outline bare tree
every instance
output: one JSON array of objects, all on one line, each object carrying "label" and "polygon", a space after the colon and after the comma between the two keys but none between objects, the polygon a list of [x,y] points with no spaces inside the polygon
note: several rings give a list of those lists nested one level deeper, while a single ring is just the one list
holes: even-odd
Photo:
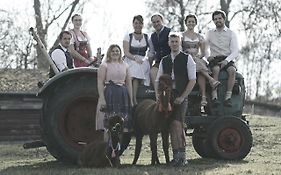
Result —
[{"label": "bare tree", "polygon": [[280,59],[280,51],[278,48],[281,38],[281,21],[281,1],[269,1],[253,0],[248,2],[248,4],[242,4],[242,6],[247,6],[247,10],[242,11],[242,22],[245,33],[247,39],[245,44],[242,49],[243,61],[246,62],[251,61],[253,66],[248,68],[246,71],[251,73],[245,73],[248,75],[252,76],[248,86],[252,86],[248,90],[249,95],[254,96],[257,100],[261,96],[262,92],[266,93],[268,98],[271,98],[272,94],[272,88],[276,82],[271,82],[279,80],[269,80],[270,74],[274,74],[271,69],[271,65],[276,59]]},{"label": "bare tree", "polygon": [[168,0],[164,1],[160,0],[156,0],[152,1],[153,0],[149,0],[147,1],[146,2],[146,6],[150,9],[151,9],[148,14],[148,18],[149,17],[154,13],[159,13],[163,15],[168,22],[167,25],[176,30],[184,31],[185,27],[184,20],[186,15],[190,13],[193,13],[199,16],[203,13],[202,8],[204,5],[204,0]]},{"label": "bare tree", "polygon": [[[72,14],[77,6],[79,2],[79,0],[74,0],[70,3],[69,4],[65,4],[65,0],[63,3],[59,4],[57,2],[49,0],[46,4],[43,4],[46,6],[45,11],[42,11],[41,1],[39,0],[34,0],[34,7],[36,26],[37,32],[42,42],[45,46],[47,49],[47,44],[46,39],[48,32],[50,26],[63,15],[68,12],[68,14],[62,27],[61,26],[61,30],[65,30],[66,27],[69,21]],[[49,67],[47,61],[43,58],[43,54],[37,46],[36,51],[37,49],[37,54],[38,68],[41,69],[46,69]],[[57,44],[59,40],[56,40],[53,46]]]},{"label": "bare tree", "polygon": [[32,46],[33,43],[30,37],[27,32],[22,32],[26,26],[23,24],[19,24],[14,21],[18,21],[16,15],[17,11],[14,11],[14,13],[10,12],[11,11],[0,10],[0,16],[2,17],[0,20],[1,25],[0,26],[0,58],[1,56],[0,63],[0,67],[5,68],[25,68],[23,69],[31,68],[30,64],[34,61],[30,56],[33,51]]}]

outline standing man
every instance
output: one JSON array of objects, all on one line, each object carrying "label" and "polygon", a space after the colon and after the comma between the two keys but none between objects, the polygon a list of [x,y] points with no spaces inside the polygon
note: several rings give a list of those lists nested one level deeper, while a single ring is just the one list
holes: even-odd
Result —
[{"label": "standing man", "polygon": [[[70,41],[72,36],[70,32],[66,31],[62,31],[59,36],[60,44],[52,51],[51,56],[52,59],[59,71],[60,72],[64,71],[68,69],[73,68],[73,59],[70,55],[68,51],[68,49],[70,45]],[[49,77],[52,78],[55,74],[52,68],[50,68]]]},{"label": "standing man", "polygon": [[152,15],[151,20],[153,26],[156,32],[152,33],[150,40],[152,47],[153,48],[150,48],[150,61],[151,65],[154,59],[155,62],[151,69],[150,74],[152,82],[155,89],[155,80],[158,70],[159,64],[162,58],[167,55],[171,52],[170,48],[168,44],[168,37],[171,30],[171,29],[163,25],[163,17],[161,14],[157,13],[157,14]]},{"label": "standing man", "polygon": [[171,49],[171,53],[163,58],[160,62],[159,68],[155,82],[155,89],[157,101],[159,95],[157,91],[158,88],[159,78],[162,74],[166,74],[170,75],[173,81],[173,97],[175,98],[173,104],[173,111],[171,116],[170,131],[171,140],[171,144],[173,151],[173,157],[172,166],[183,166],[187,163],[186,159],[185,148],[186,147],[185,136],[183,125],[184,120],[183,120],[186,113],[188,100],[188,96],[192,90],[196,82],[196,65],[191,55],[188,55],[180,51],[181,42],[180,35],[175,33],[170,33],[168,43]]},{"label": "standing man", "polygon": [[[231,30],[225,26],[225,20],[226,16],[224,11],[218,10],[212,13],[212,19],[216,27],[215,29],[210,30],[207,34],[206,41],[206,45],[210,50],[210,54],[207,54],[210,67],[212,71],[213,79],[218,80],[220,70],[227,70],[228,76],[227,91],[225,95],[224,105],[228,107],[232,106],[231,98],[232,94],[232,90],[235,82],[236,68],[234,64],[234,60],[238,57],[239,52],[238,47],[237,37],[235,33]],[[220,103],[217,94],[216,88],[212,93],[212,103],[216,106]]]}]

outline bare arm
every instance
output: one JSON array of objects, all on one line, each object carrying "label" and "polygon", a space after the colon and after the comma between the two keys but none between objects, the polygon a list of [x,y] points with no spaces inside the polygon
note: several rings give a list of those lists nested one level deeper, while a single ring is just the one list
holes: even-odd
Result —
[{"label": "bare arm", "polygon": [[83,32],[88,41],[87,46],[87,51],[90,59],[93,55],[92,52],[93,54],[90,43],[90,39],[87,33],[85,32]]},{"label": "bare arm", "polygon": [[129,42],[125,40],[123,40],[123,47],[124,53],[126,57],[132,60],[136,60],[135,59],[134,55],[129,52]]},{"label": "bare arm", "polygon": [[102,66],[101,64],[98,70],[98,91],[100,103],[101,105],[105,105],[106,103],[104,95],[104,87],[106,72],[106,66],[102,64]]},{"label": "bare arm", "polygon": [[162,61],[161,59],[159,66],[159,67],[155,81],[155,96],[157,101],[158,101],[159,93],[158,91],[159,81],[160,76],[163,75],[163,70]]},{"label": "bare arm", "polygon": [[128,91],[130,99],[131,104],[133,107],[133,102],[132,87],[132,82],[131,77],[128,70],[128,68],[127,66],[126,73],[126,84]]},{"label": "bare arm", "polygon": [[129,43],[129,42],[125,40],[123,40],[123,48],[125,56],[130,59],[137,62],[137,63],[141,64],[144,62],[142,60],[138,59],[137,60],[137,56],[132,54],[129,52],[129,46],[130,48]]},{"label": "bare arm", "polygon": [[93,55],[92,54],[92,50],[89,42],[87,45],[87,49],[89,57],[91,58]]},{"label": "bare arm", "polygon": [[151,66],[153,62],[155,55],[155,51],[151,38],[149,38],[148,43],[149,43],[148,58],[150,65]]},{"label": "bare arm", "polygon": [[206,54],[206,42],[203,37],[204,36],[198,36],[200,37],[199,41],[200,39],[200,48],[199,46],[200,50],[200,55],[201,53],[200,58],[201,58],[205,56]]},{"label": "bare arm", "polygon": [[72,43],[69,47],[69,51],[72,57],[74,57],[74,59],[78,58],[80,60],[88,64],[90,64],[90,61],[85,58],[81,55],[74,49],[74,45]]}]

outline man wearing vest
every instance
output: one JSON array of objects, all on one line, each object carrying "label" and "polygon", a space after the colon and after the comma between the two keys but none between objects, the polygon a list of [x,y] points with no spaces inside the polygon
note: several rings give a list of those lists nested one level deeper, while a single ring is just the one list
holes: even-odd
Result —
[{"label": "man wearing vest", "polygon": [[153,32],[152,34],[149,41],[151,42],[152,47],[149,52],[150,53],[149,58],[150,56],[150,61],[151,65],[154,59],[155,62],[150,72],[151,80],[155,88],[155,80],[158,70],[159,64],[162,58],[167,55],[170,54],[170,48],[168,44],[168,37],[171,30],[171,29],[163,25],[163,19],[162,15],[157,13],[157,14],[152,15],[151,20],[153,26],[155,30],[154,34]]},{"label": "man wearing vest", "polygon": [[[73,68],[73,59],[70,55],[68,51],[68,47],[70,46],[70,41],[72,36],[70,32],[66,31],[62,31],[59,36],[60,44],[52,51],[51,56],[52,59],[59,71],[60,72]],[[55,74],[52,68],[50,68],[49,76],[50,78],[54,76]]]},{"label": "man wearing vest", "polygon": [[174,166],[183,166],[187,164],[185,150],[186,143],[185,140],[185,135],[183,125],[183,120],[186,113],[188,100],[188,96],[192,90],[196,82],[196,64],[193,59],[191,55],[188,55],[180,51],[180,47],[181,43],[180,35],[176,33],[170,33],[168,43],[171,49],[171,53],[163,58],[160,62],[158,71],[155,82],[156,98],[158,101],[158,94],[157,90],[158,88],[159,78],[162,74],[166,74],[170,75],[173,81],[173,98],[174,96],[173,107],[171,116],[170,131],[171,140],[171,144],[173,151],[173,159],[171,163]]},{"label": "man wearing vest", "polygon": [[[225,20],[226,16],[224,12],[220,10],[213,12],[212,19],[217,28],[211,30],[207,33],[206,42],[206,47],[210,49],[210,56],[208,57],[208,51],[206,56],[208,59],[210,68],[211,68],[213,77],[216,80],[218,80],[220,70],[224,70],[228,72],[228,77],[227,90],[225,96],[224,105],[228,107],[232,106],[231,98],[232,94],[232,90],[235,82],[236,68],[234,64],[234,60],[238,57],[239,52],[238,47],[237,37],[235,33],[225,26]],[[217,94],[216,88],[212,93],[212,102],[215,107],[220,104]]]}]

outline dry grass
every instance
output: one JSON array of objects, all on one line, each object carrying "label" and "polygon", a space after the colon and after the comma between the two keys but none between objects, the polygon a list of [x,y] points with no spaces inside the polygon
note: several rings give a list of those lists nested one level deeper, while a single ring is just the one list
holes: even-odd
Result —
[{"label": "dry grass", "polygon": [[[182,168],[167,167],[166,165],[154,166],[150,166],[150,149],[148,145],[148,139],[146,138],[137,167],[129,165],[133,160],[134,143],[133,139],[130,146],[121,158],[123,166],[118,169],[105,168],[107,169],[86,169],[71,165],[69,165],[58,162],[52,157],[48,153],[45,148],[42,148],[30,150],[23,150],[22,143],[0,143],[0,174],[9,175],[37,174],[44,175],[66,175],[71,174],[88,175],[86,174],[97,175],[107,174],[116,175],[148,175],[191,174],[258,174],[262,175],[267,174],[280,174],[281,170],[281,118],[277,117],[253,116],[248,117],[254,140],[253,147],[249,155],[243,161],[222,161],[211,159],[201,159],[194,150],[191,144],[191,138],[187,137],[188,146],[187,147],[187,153],[189,161],[189,166]],[[164,157],[161,150],[161,146],[159,146],[159,154],[161,158],[160,162],[164,162]],[[160,140],[158,145],[161,145]]]}]

